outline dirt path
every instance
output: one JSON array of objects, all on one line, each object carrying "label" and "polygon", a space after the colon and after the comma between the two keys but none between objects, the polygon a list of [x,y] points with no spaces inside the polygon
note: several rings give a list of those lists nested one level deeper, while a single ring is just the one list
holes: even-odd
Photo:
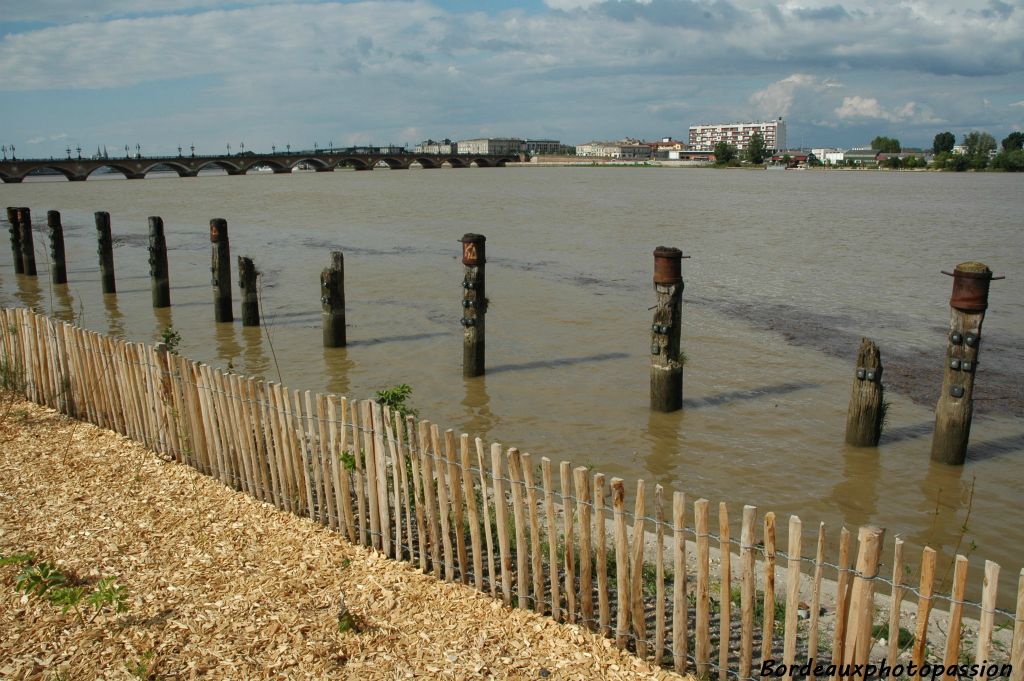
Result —
[{"label": "dirt path", "polygon": [[[584,629],[508,608],[465,587],[443,583],[349,543],[333,532],[230,490],[187,467],[167,462],[119,435],[67,419],[27,402],[0,406],[0,556],[29,551],[90,588],[108,575],[126,588],[126,613],[102,615],[88,624],[37,597],[23,597],[14,590],[18,566],[0,567],[0,678],[29,679],[161,678],[168,679],[442,678],[617,679],[680,678],[617,651],[611,642]],[[359,632],[339,632],[338,605],[341,593],[360,626]]]}]

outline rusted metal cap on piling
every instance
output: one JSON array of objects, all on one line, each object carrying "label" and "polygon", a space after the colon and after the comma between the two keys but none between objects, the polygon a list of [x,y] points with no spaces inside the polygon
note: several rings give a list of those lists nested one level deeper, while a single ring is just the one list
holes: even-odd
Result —
[{"label": "rusted metal cap on piling", "polygon": [[462,244],[463,253],[462,258],[462,263],[467,266],[478,266],[486,263],[485,250],[486,236],[472,233],[466,233],[460,240]]},{"label": "rusted metal cap on piling", "polygon": [[654,272],[654,283],[662,285],[675,285],[682,281],[681,266],[682,252],[678,248],[659,246],[653,252],[655,261]]},{"label": "rusted metal cap on piling", "polygon": [[967,312],[980,312],[987,310],[990,282],[994,279],[1000,279],[1004,277],[994,277],[992,272],[984,263],[969,261],[957,265],[953,273],[942,272],[953,277],[953,287],[950,302],[950,307]]},{"label": "rusted metal cap on piling", "polygon": [[210,239],[211,243],[217,243],[227,236],[227,223],[225,219],[212,219],[210,222]]}]

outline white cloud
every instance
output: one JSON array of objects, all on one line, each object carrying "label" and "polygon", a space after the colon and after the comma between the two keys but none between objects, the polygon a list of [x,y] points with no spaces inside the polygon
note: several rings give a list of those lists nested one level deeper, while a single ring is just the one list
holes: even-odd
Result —
[{"label": "white cloud", "polygon": [[31,144],[40,144],[44,142],[60,141],[68,138],[68,134],[64,133],[56,133],[48,135],[40,135],[32,137],[26,140],[26,143]]},{"label": "white cloud", "polygon": [[756,92],[750,97],[750,101],[758,108],[761,115],[767,117],[788,116],[797,91],[801,89],[819,89],[826,86],[813,75],[796,73],[774,83],[761,90]]},{"label": "white cloud", "polygon": [[1010,104],[1010,106],[1015,107],[1020,107],[1024,108],[1024,100],[1020,100],[1022,101],[1015,102]]},{"label": "white cloud", "polygon": [[921,123],[933,123],[942,122],[927,107],[923,107],[916,102],[911,101],[892,109],[886,108],[874,97],[855,96],[844,97],[842,104],[834,109],[834,113],[838,118],[849,121],[866,120],[883,120],[894,123],[910,122]]}]

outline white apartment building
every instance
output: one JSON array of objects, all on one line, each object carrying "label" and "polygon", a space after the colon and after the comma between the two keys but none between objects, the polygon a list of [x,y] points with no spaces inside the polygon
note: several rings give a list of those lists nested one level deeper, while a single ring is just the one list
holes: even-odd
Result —
[{"label": "white apartment building", "polygon": [[457,150],[459,154],[487,155],[492,154],[518,154],[524,151],[524,141],[519,138],[478,138],[476,139],[461,140],[457,142]]},{"label": "white apartment building", "polygon": [[713,150],[718,142],[724,141],[742,151],[748,146],[751,136],[756,132],[761,134],[769,152],[786,149],[786,127],[782,117],[772,121],[717,124],[706,124],[690,126],[689,131],[689,145],[691,149],[702,150]]}]

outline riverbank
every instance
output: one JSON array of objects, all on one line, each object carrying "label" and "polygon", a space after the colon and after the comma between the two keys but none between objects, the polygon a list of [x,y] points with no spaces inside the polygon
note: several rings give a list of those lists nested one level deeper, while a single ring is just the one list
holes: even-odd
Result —
[{"label": "riverbank", "polygon": [[[327,678],[392,679],[400,676],[436,678],[668,679],[680,677],[642,662],[581,627],[563,625],[521,610],[511,609],[466,587],[445,583],[343,540],[339,534],[233,491],[190,468],[165,460],[126,438],[26,402],[2,402],[0,414],[0,556],[30,552],[90,588],[106,576],[125,588],[127,610],[122,615],[103,614],[88,624],[38,598],[23,597],[15,591],[16,566],[0,566],[0,677],[17,679],[142,678]],[[359,631],[340,632],[338,614],[342,594]]]}]

